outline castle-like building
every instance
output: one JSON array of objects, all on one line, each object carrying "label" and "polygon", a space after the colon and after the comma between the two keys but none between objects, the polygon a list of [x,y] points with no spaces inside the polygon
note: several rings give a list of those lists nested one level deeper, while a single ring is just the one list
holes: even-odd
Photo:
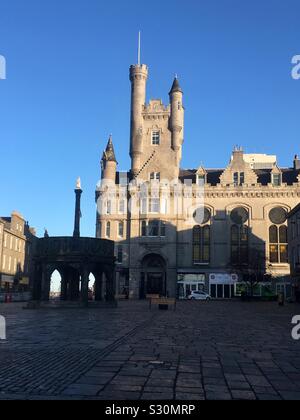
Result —
[{"label": "castle-like building", "polygon": [[102,158],[102,180],[97,189],[96,196],[98,206],[97,221],[97,237],[114,240],[116,244],[118,294],[128,292],[131,298],[143,298],[148,294],[158,294],[184,298],[191,292],[204,290],[216,298],[231,298],[241,293],[253,276],[261,282],[255,286],[254,295],[282,291],[288,296],[292,293],[288,260],[287,213],[299,203],[300,191],[300,161],[296,155],[292,168],[278,168],[276,156],[245,154],[241,148],[235,147],[228,166],[222,169],[209,169],[202,166],[193,170],[181,169],[182,150],[184,139],[184,115],[183,92],[177,77],[174,81],[169,95],[171,103],[164,105],[160,99],[146,103],[146,87],[149,68],[145,65],[135,65],[130,67],[131,95],[131,122],[130,145],[131,170],[126,173],[118,172],[116,156],[111,136]]}]

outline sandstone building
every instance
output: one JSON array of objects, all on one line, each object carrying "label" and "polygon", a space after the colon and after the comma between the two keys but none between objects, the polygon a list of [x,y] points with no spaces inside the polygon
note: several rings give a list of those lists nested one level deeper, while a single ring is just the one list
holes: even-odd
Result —
[{"label": "sandstone building", "polygon": [[22,290],[29,290],[29,282],[31,271],[31,261],[32,249],[35,237],[35,230],[28,225],[20,214],[14,211],[10,217],[0,217],[0,292],[13,290],[17,291]]},{"label": "sandstone building", "polygon": [[117,172],[117,161],[112,138],[110,138],[102,159],[102,181],[97,188],[96,197],[98,206],[97,221],[97,237],[115,241],[118,270],[118,293],[128,291],[131,298],[144,298],[148,293],[184,297],[192,290],[205,290],[217,298],[230,298],[241,293],[244,279],[254,270],[261,272],[262,284],[257,287],[256,293],[260,294],[272,287],[274,292],[284,289],[287,296],[292,293],[288,260],[287,215],[299,202],[300,192],[300,160],[296,156],[291,168],[279,168],[276,156],[254,154],[248,156],[239,146],[234,149],[227,167],[218,169],[205,168],[181,169],[182,150],[184,139],[184,113],[183,93],[179,81],[176,77],[169,93],[170,101],[166,106],[157,98],[146,104],[146,86],[148,78],[148,67],[144,65],[135,65],[130,67],[131,95],[131,121],[130,144],[131,170],[126,173]]}]

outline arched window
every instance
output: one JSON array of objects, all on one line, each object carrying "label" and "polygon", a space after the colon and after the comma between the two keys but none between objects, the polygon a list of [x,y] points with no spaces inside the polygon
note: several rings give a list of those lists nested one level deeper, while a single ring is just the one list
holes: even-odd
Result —
[{"label": "arched window", "polygon": [[280,207],[276,207],[271,210],[269,214],[269,218],[272,224],[269,229],[269,245],[270,263],[277,263],[288,264],[288,230],[285,224],[287,220],[287,212],[284,208]]},{"label": "arched window", "polygon": [[273,263],[284,263],[284,264],[288,263],[288,240],[287,227],[284,225],[279,227],[274,225],[269,228],[270,256],[270,262]]},{"label": "arched window", "polygon": [[110,238],[111,234],[111,224],[112,223],[108,222],[106,224],[106,237],[109,238]]},{"label": "arched window", "polygon": [[245,225],[233,225],[231,229],[231,260],[233,265],[244,265],[248,263],[249,259],[249,228]]},{"label": "arched window", "polygon": [[193,230],[193,258],[194,264],[210,264],[210,226],[203,226],[205,227],[196,226]]},{"label": "arched window", "polygon": [[142,237],[146,237],[147,235],[147,223],[146,221],[142,221],[141,226],[141,233]]}]

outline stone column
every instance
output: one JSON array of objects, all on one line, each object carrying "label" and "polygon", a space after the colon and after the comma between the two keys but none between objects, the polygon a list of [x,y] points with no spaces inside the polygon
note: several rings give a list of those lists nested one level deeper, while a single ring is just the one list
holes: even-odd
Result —
[{"label": "stone column", "polygon": [[80,227],[81,209],[81,196],[83,191],[79,187],[75,189],[76,198],[75,215],[74,230],[73,237],[75,238],[79,238],[80,236]]},{"label": "stone column", "polygon": [[68,279],[69,277],[69,300],[72,301],[78,301],[79,299],[79,284],[80,278],[79,274],[76,270],[70,269]]},{"label": "stone column", "polygon": [[102,295],[103,279],[103,271],[99,271],[99,272],[95,274],[95,301],[102,301],[103,297]]},{"label": "stone column", "polygon": [[41,300],[45,302],[49,301],[50,295],[50,290],[51,276],[48,267],[45,265],[43,265],[42,274],[42,279],[41,286],[42,284],[41,291]]},{"label": "stone column", "polygon": [[115,300],[115,285],[116,277],[115,268],[112,266],[105,270],[106,280],[106,292],[105,297],[107,302],[114,302]]},{"label": "stone column", "polygon": [[32,297],[34,301],[40,301],[42,297],[42,277],[41,279],[42,273],[42,269],[40,265],[41,264],[35,263],[34,271],[34,275],[33,288]]},{"label": "stone column", "polygon": [[62,271],[61,272],[61,298],[60,296],[61,301],[67,301],[68,286],[67,281],[68,283],[67,275],[67,271],[66,269]]},{"label": "stone column", "polygon": [[81,301],[83,305],[88,306],[88,291],[89,277],[89,273],[87,269],[84,269],[82,273],[81,282]]}]

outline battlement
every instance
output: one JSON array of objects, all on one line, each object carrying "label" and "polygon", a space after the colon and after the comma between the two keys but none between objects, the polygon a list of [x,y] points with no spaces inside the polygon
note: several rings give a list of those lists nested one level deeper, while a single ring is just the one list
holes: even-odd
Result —
[{"label": "battlement", "polygon": [[144,114],[151,114],[162,113],[166,113],[170,114],[170,105],[164,105],[161,99],[153,99],[149,101],[149,103],[144,106],[143,111]]},{"label": "battlement", "polygon": [[130,79],[131,79],[136,76],[141,75],[142,75],[147,78],[148,76],[149,69],[147,65],[141,64],[143,65],[132,65],[130,68]]}]

